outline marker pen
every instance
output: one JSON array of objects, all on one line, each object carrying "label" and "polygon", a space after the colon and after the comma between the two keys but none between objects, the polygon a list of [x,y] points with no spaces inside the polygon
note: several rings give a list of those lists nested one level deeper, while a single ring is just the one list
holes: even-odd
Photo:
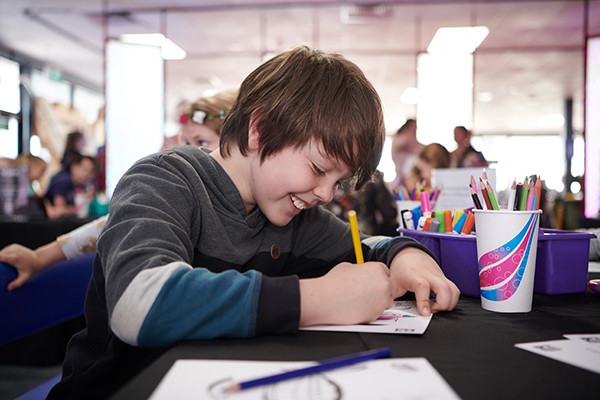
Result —
[{"label": "marker pen", "polygon": [[405,225],[406,229],[409,229],[414,230],[415,228],[412,211],[410,210],[403,210],[401,215]]},{"label": "marker pen", "polygon": [[446,233],[452,232],[452,215],[450,210],[444,210],[444,232],[448,232]]},{"label": "marker pen", "polygon": [[466,234],[470,234],[474,225],[475,219],[474,215],[475,214],[469,213],[465,222],[462,229],[461,228],[461,233]]},{"label": "marker pen", "polygon": [[418,222],[420,218],[422,215],[421,210],[421,206],[419,205],[412,210],[413,222],[417,227],[418,223]]},{"label": "marker pen", "polygon": [[431,217],[431,210],[429,198],[429,193],[426,191],[420,192],[421,210],[423,215],[427,217]]},{"label": "marker pen", "polygon": [[437,210],[433,212],[435,218],[439,219],[440,223],[439,227],[438,228],[438,232],[443,232],[446,230],[445,229],[444,210]]},{"label": "marker pen", "polygon": [[432,223],[432,218],[430,217],[425,217],[426,219],[423,227],[423,231],[430,231],[430,227]]},{"label": "marker pen", "polygon": [[417,227],[417,231],[418,230],[422,231],[424,227],[425,223],[427,219],[427,217],[423,216],[421,216],[418,221]]},{"label": "marker pen", "polygon": [[464,212],[462,209],[455,209],[454,213],[453,214],[452,226],[455,227],[453,226],[457,223],[461,216]]},{"label": "marker pen", "polygon": [[463,227],[468,215],[467,213],[462,213],[455,225],[454,224],[453,231],[457,233],[461,233]]},{"label": "marker pen", "polygon": [[437,218],[432,218],[432,219],[429,230],[431,232],[438,232],[441,221]]}]

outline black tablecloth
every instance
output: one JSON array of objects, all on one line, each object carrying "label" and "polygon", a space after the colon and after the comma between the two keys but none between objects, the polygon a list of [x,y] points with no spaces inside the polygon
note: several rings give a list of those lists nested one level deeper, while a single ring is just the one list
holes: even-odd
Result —
[{"label": "black tablecloth", "polygon": [[64,218],[48,220],[14,221],[0,220],[0,249],[9,244],[18,243],[30,248],[35,248],[53,241],[59,235],[69,232],[86,223],[94,219],[93,217],[85,218],[76,218]]},{"label": "black tablecloth", "polygon": [[[463,399],[541,399],[594,398],[598,393],[600,375],[514,347],[517,343],[564,339],[563,334],[600,333],[600,295],[588,291],[584,294],[560,295],[535,295],[533,310],[525,314],[501,314],[482,310],[479,298],[462,296],[455,311],[436,314],[424,335],[397,335],[321,332],[302,331],[295,335],[283,336],[266,336],[248,339],[227,339],[183,342],[172,348],[113,396],[114,400],[147,399],[176,359],[223,359],[300,361],[325,359],[386,346],[392,348],[392,357],[425,357]],[[591,274],[590,278],[600,278],[600,274]]]}]

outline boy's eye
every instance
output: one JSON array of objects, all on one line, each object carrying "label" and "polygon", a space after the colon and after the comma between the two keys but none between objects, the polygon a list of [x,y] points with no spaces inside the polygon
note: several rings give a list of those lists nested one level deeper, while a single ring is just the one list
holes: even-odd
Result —
[{"label": "boy's eye", "polygon": [[325,175],[325,172],[317,166],[313,164],[313,170],[314,170],[316,174],[321,176]]}]

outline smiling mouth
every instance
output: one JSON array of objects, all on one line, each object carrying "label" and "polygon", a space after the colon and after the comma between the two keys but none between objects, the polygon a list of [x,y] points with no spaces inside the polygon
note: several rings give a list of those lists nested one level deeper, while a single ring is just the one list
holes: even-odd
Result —
[{"label": "smiling mouth", "polygon": [[295,196],[294,195],[290,195],[290,197],[295,207],[300,210],[303,210],[307,208],[307,205],[301,200]]}]

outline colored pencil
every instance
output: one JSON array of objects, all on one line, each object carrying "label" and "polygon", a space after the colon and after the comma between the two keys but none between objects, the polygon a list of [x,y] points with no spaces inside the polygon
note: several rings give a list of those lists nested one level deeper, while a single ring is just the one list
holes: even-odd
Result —
[{"label": "colored pencil", "polygon": [[471,186],[470,185],[471,196],[473,200],[476,209],[483,209],[482,205],[480,201],[477,193],[475,189]]},{"label": "colored pencil", "polygon": [[527,200],[529,188],[529,183],[527,177],[523,183],[523,187],[520,199],[520,200],[518,211],[522,211],[526,210]]},{"label": "colored pencil", "polygon": [[477,190],[477,185],[475,180],[472,174],[471,177],[470,185],[476,192]]},{"label": "colored pencil", "polygon": [[512,210],[516,211],[519,210],[520,200],[522,193],[523,185],[522,183],[518,183],[516,186],[516,191],[515,196],[514,203],[512,206]]},{"label": "colored pencil", "polygon": [[542,184],[541,177],[538,176],[538,178],[535,185],[535,189],[537,194],[537,200],[536,204],[535,209],[540,209],[541,193],[541,186]]},{"label": "colored pencil", "polygon": [[533,202],[534,194],[537,192],[534,190],[529,190],[528,196],[527,197],[527,201],[526,205],[525,210],[533,210],[532,205],[533,207]]},{"label": "colored pencil", "polygon": [[364,262],[360,237],[359,231],[358,229],[357,218],[355,210],[348,210],[348,216],[351,228],[351,232],[353,241],[356,258],[357,264],[361,264]]},{"label": "colored pencil", "polygon": [[487,210],[493,210],[493,206],[492,205],[486,188],[484,183],[482,179],[480,177],[480,183],[482,195]]},{"label": "colored pencil", "polygon": [[492,204],[492,209],[495,210],[499,210],[499,206],[496,197],[492,188],[488,181],[486,179],[485,184],[486,188],[488,192],[488,195],[490,199],[490,203]]},{"label": "colored pencil", "polygon": [[513,179],[513,182],[509,190],[509,195],[507,205],[507,210],[513,210],[515,200],[516,192],[516,187],[517,187],[516,183],[516,179]]},{"label": "colored pencil", "polygon": [[352,365],[371,360],[381,358],[386,358],[391,356],[391,352],[390,348],[380,348],[382,349],[371,350],[348,356],[340,357],[324,361],[312,366],[298,369],[260,378],[233,384],[226,389],[226,392],[236,392],[260,386],[277,383],[282,381],[314,374]]}]

